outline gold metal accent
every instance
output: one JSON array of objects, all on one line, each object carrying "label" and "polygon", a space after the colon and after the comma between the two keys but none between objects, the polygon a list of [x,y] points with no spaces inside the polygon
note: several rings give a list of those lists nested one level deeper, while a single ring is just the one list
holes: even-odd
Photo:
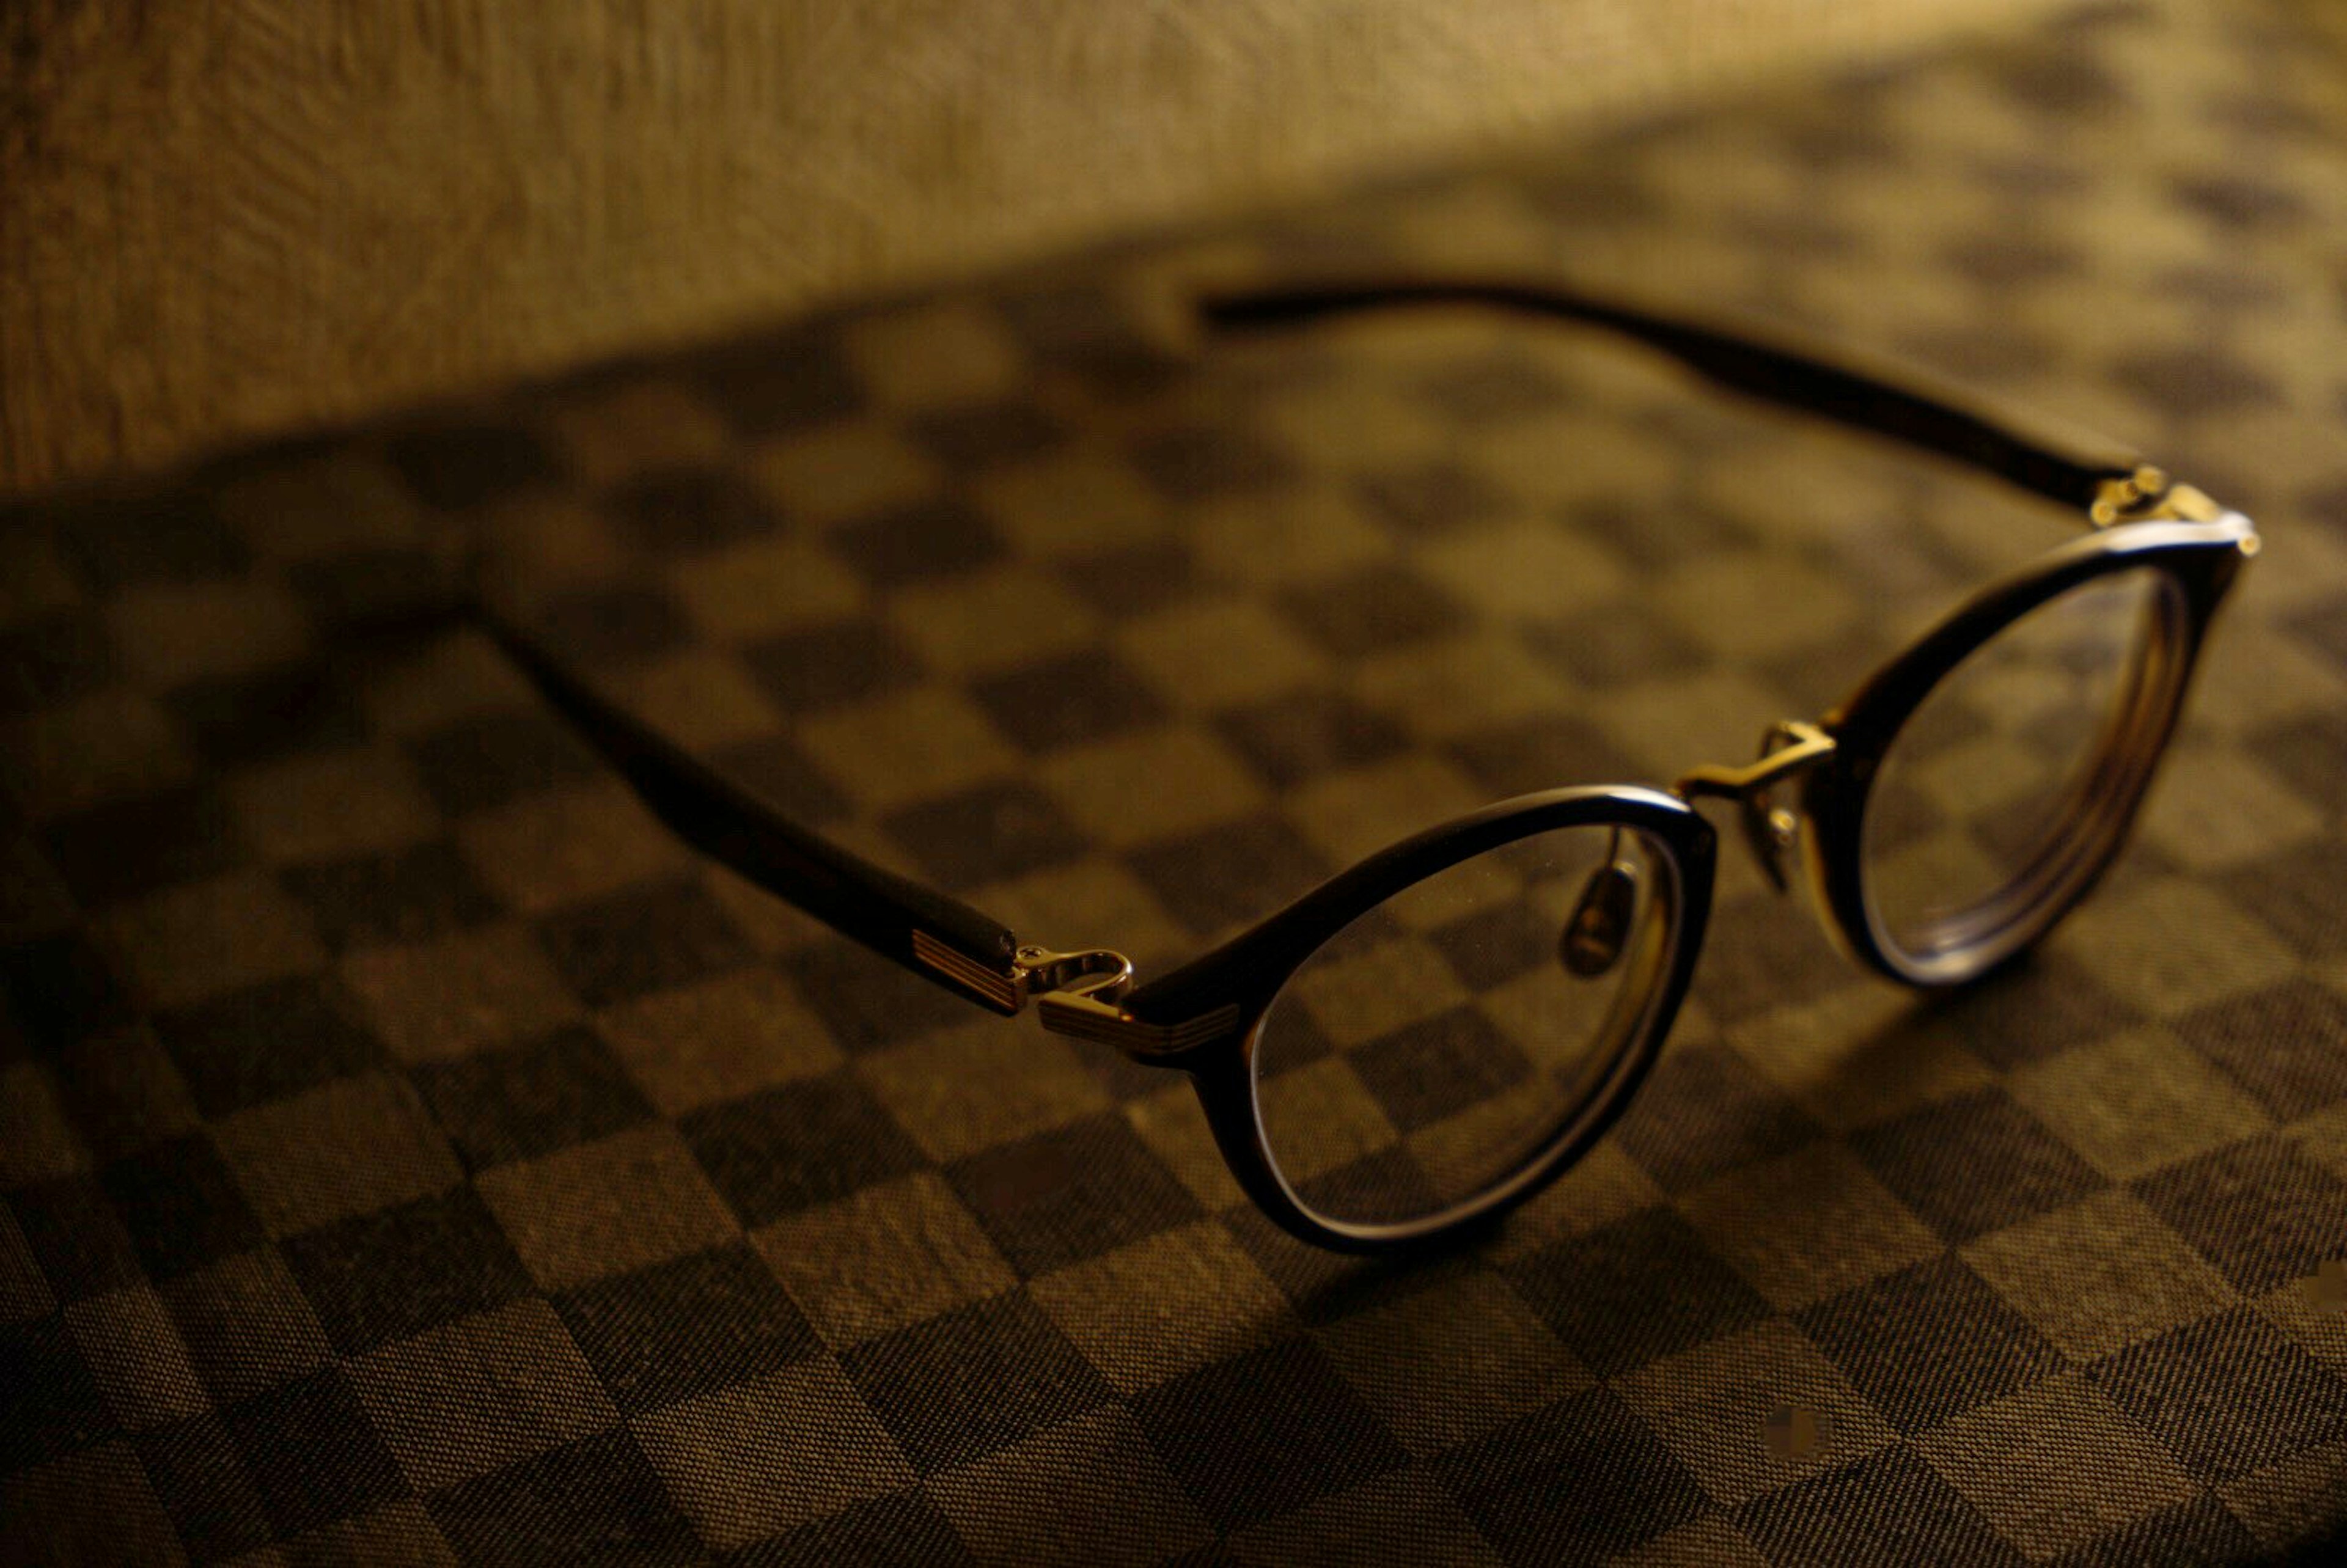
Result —
[{"label": "gold metal accent", "polygon": [[1146,1059],[1177,1052],[1231,1032],[1241,1014],[1237,1004],[1228,1004],[1177,1025],[1155,1025],[1137,1019],[1112,1002],[1081,994],[1047,993],[1037,999],[1040,1021],[1051,1031],[1112,1046],[1133,1057]]},{"label": "gold metal accent", "polygon": [[1694,769],[1673,785],[1673,793],[1689,801],[1704,796],[1733,800],[1741,807],[1747,846],[1778,893],[1788,891],[1790,880],[1787,862],[1799,836],[1799,817],[1772,802],[1769,792],[1776,786],[1826,762],[1837,750],[1835,740],[1819,726],[1809,722],[1785,721],[1771,726],[1763,737],[1758,760],[1742,766],[1710,764]]},{"label": "gold metal accent", "polygon": [[1143,1059],[1173,1053],[1227,1033],[1237,1022],[1239,1009],[1235,1003],[1175,1025],[1157,1025],[1137,1019],[1119,1004],[1133,979],[1133,964],[1122,955],[1104,948],[1057,953],[1034,945],[1019,948],[1014,967],[1025,993],[1033,999],[1040,1024],[1047,1030],[1115,1047],[1131,1056]]},{"label": "gold metal accent", "polygon": [[1013,969],[1024,995],[1040,998],[1051,995],[1097,996],[1111,1000],[1120,998],[1131,984],[1134,971],[1132,961],[1120,953],[1102,948],[1059,952],[1027,944],[1017,948]]},{"label": "gold metal accent", "polygon": [[2194,486],[2171,483],[2164,471],[2146,466],[2128,477],[2106,480],[2088,514],[2096,528],[2106,528],[2124,523],[2156,520],[2209,523],[2217,521],[2226,515],[2226,509]]},{"label": "gold metal accent", "polygon": [[1832,755],[1837,747],[1834,739],[1815,723],[1788,720],[1773,727],[1763,742],[1763,754],[1754,762],[1745,765],[1708,764],[1693,769],[1672,786],[1672,792],[1684,799],[1709,796],[1745,802],[1786,778],[1815,767]]},{"label": "gold metal accent", "polygon": [[912,933],[911,947],[914,958],[974,999],[1008,1017],[1020,1012],[1026,995],[1020,973],[1015,968],[1008,972],[993,969],[920,930]]}]

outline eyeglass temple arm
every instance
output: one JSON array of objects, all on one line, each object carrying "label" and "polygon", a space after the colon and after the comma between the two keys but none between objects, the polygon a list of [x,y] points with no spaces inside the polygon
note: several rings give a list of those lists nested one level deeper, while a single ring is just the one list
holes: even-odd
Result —
[{"label": "eyeglass temple arm", "polygon": [[1904,369],[1860,369],[1848,353],[1798,346],[1781,331],[1702,324],[1546,284],[1435,280],[1307,283],[1209,298],[1199,302],[1199,317],[1209,330],[1241,331],[1304,324],[1319,319],[1400,307],[1470,305],[1583,323],[1622,333],[1665,353],[1717,384],[1764,400],[1798,407],[1963,461],[2047,498],[2089,513],[2144,471],[2143,458],[2121,445],[2044,420],[1977,405],[1965,392]]},{"label": "eyeglass temple arm", "polygon": [[969,906],[869,863],[788,819],[749,790],[682,750],[569,671],[531,635],[477,592],[471,606],[479,621],[548,701],[607,758],[652,814],[687,843],[841,932],[936,984],[1005,1015],[1017,1012],[1024,998],[1012,931]]}]

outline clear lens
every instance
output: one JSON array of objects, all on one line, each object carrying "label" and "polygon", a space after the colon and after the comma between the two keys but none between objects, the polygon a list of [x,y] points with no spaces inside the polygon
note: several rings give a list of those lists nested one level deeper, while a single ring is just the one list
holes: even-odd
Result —
[{"label": "clear lens", "polygon": [[2126,743],[2138,677],[2171,589],[2156,569],[2137,568],[2081,584],[2017,620],[1944,677],[1900,730],[1870,792],[1861,830],[1861,866],[1879,938],[1912,961],[1994,960],[2018,944],[2000,937],[2032,934],[2027,917],[2063,897],[2095,869],[2112,844],[2113,814],[2127,808]]},{"label": "clear lens", "polygon": [[1668,854],[1633,830],[1580,825],[1541,833],[1466,860],[1414,886],[1352,922],[1294,974],[1262,1020],[1253,1048],[1259,1122],[1275,1166],[1310,1211],[1335,1224],[1400,1224],[1440,1214],[1508,1181],[1553,1143],[1605,1081],[1635,1032],[1665,964],[1677,900]]}]

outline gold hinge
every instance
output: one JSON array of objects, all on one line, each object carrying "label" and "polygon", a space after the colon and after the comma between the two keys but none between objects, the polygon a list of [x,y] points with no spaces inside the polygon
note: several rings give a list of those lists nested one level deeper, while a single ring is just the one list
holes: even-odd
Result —
[{"label": "gold hinge", "polygon": [[1053,992],[1036,999],[1040,1022],[1051,1031],[1112,1046],[1137,1058],[1170,1055],[1229,1033],[1238,1021],[1241,1009],[1231,1003],[1175,1025],[1155,1025],[1138,1019],[1113,1003],[1092,996]]},{"label": "gold hinge", "polygon": [[2152,520],[2212,522],[2224,516],[2224,508],[2193,486],[2172,483],[2165,472],[2156,467],[2143,466],[2128,476],[2106,479],[2098,488],[2097,497],[2089,510],[2090,519],[2097,528],[2126,523]]},{"label": "gold hinge", "polygon": [[1241,1010],[1234,1003],[1175,1025],[1157,1025],[1136,1018],[1119,1004],[1133,980],[1134,966],[1124,955],[1102,948],[1060,952],[1031,945],[1019,946],[1007,970],[995,970],[924,933],[915,932],[911,942],[916,958],[967,995],[1004,1014],[1018,1014],[1030,999],[1046,1030],[1111,1045],[1136,1058],[1162,1057],[1226,1034],[1236,1023]]},{"label": "gold hinge", "polygon": [[1006,1016],[1018,1014],[1026,999],[1020,972],[1015,966],[1008,971],[993,968],[927,934],[917,930],[910,936],[913,958],[969,997]]}]

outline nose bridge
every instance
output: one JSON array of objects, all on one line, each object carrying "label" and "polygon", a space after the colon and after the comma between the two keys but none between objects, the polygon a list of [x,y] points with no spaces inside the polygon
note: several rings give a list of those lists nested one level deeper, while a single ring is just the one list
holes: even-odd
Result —
[{"label": "nose bridge", "polygon": [[1773,886],[1781,893],[1789,886],[1788,858],[1799,821],[1792,812],[1775,804],[1774,792],[1784,784],[1827,762],[1838,749],[1834,738],[1815,723],[1780,720],[1763,735],[1758,759],[1748,764],[1706,764],[1689,771],[1673,785],[1673,793],[1691,802],[1705,797],[1732,800],[1740,807],[1747,845]]}]

